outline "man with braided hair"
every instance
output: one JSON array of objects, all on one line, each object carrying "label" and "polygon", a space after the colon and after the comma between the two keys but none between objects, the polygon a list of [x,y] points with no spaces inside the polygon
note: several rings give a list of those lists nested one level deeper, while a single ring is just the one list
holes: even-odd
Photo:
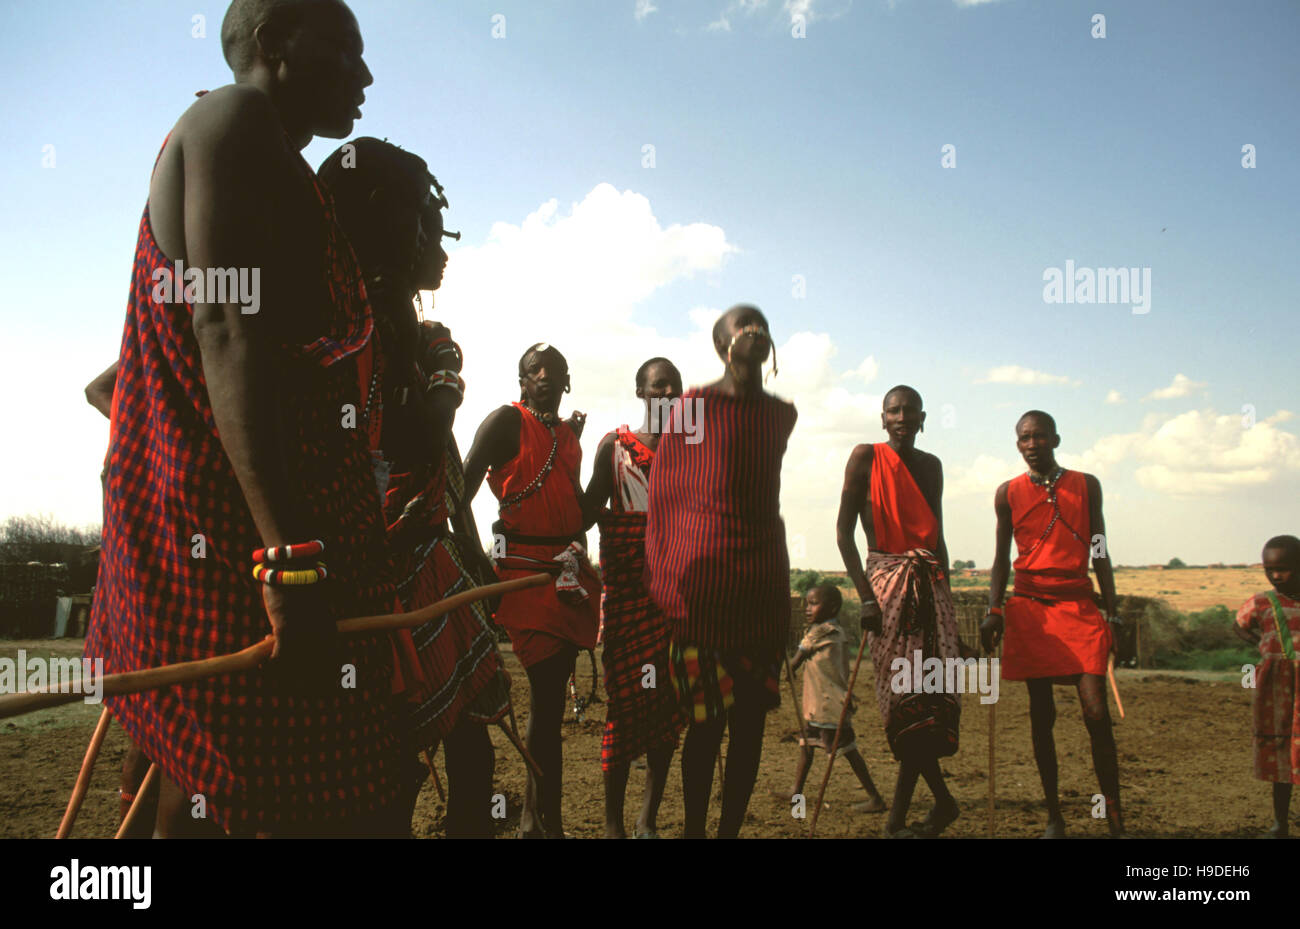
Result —
[{"label": "man with braided hair", "polygon": [[[989,609],[980,631],[985,650],[991,653],[1006,631],[1001,674],[1008,680],[1025,680],[1029,691],[1032,743],[1048,810],[1047,838],[1063,837],[1066,829],[1058,798],[1058,767],[1053,734],[1055,715],[1053,684],[1073,684],[1077,688],[1111,835],[1123,836],[1117,755],[1105,690],[1108,659],[1116,638],[1109,625],[1118,625],[1114,579],[1102,510],[1102,487],[1095,476],[1059,467],[1053,454],[1061,442],[1052,416],[1033,409],[1022,415],[1016,426],[1017,447],[1030,470],[998,487],[994,498],[997,524],[995,559],[991,570]],[[1003,599],[1010,566],[1010,546],[1013,534],[1018,548],[1013,591],[1003,610]],[[1100,585],[1108,623],[1095,604],[1088,567],[1090,557]]]},{"label": "man with braided hair", "polygon": [[565,692],[579,649],[592,649],[596,643],[600,582],[585,555],[579,439],[586,416],[578,411],[560,421],[557,409],[571,385],[566,359],[553,345],[539,343],[530,347],[519,360],[520,401],[496,409],[480,425],[466,460],[464,504],[467,508],[486,478],[500,505],[500,519],[493,524],[495,564],[501,581],[546,571],[556,576],[556,583],[505,594],[496,612],[497,622],[509,632],[515,653],[529,677],[531,705],[525,741],[543,774],[540,779],[529,773],[520,830],[525,837],[562,836],[562,761],[561,726],[565,709]]},{"label": "man with braided hair", "polygon": [[[413,305],[420,290],[438,290],[448,258],[441,244],[445,233],[441,214],[448,201],[422,158],[374,138],[358,138],[337,150],[322,165],[318,174],[333,194],[341,224],[360,259],[375,317],[382,359],[384,414],[376,455],[387,481],[383,507],[401,607],[414,611],[483,583],[475,574],[480,556],[471,512],[459,504],[463,485],[461,460],[451,430],[463,396],[462,357],[446,326],[419,321]],[[487,607],[477,602],[394,636],[402,671],[398,678],[406,708],[403,730],[411,774],[405,799],[412,806],[428,771],[418,753],[444,744],[449,787],[444,832],[449,837],[490,837],[494,752],[484,723],[497,721],[509,711],[508,680],[501,669]]]}]

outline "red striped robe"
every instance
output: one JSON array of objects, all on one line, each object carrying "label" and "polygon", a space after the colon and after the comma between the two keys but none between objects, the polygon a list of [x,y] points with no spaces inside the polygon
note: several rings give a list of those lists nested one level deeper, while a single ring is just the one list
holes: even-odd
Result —
[{"label": "red striped robe", "polygon": [[681,409],[674,412],[668,432],[661,437],[651,478],[647,533],[647,564],[651,576],[650,593],[667,617],[675,640],[709,649],[777,652],[786,642],[789,620],[789,562],[779,505],[781,464],[797,415],[793,405],[763,392],[753,397],[734,397],[712,387],[690,389],[682,398],[683,405],[703,400],[696,443],[688,444],[680,426]]}]

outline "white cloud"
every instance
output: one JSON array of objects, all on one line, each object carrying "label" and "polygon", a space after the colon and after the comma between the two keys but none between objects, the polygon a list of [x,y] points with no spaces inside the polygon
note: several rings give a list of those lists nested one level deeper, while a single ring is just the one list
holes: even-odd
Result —
[{"label": "white cloud", "polygon": [[945,499],[976,495],[986,495],[991,503],[995,491],[1000,484],[1025,470],[1023,463],[980,454],[968,465],[958,464],[945,467],[943,495]]},{"label": "white cloud", "polygon": [[1005,365],[991,368],[985,376],[974,382],[978,384],[988,383],[1026,385],[1065,385],[1078,386],[1080,382],[1061,375],[1054,375],[1030,369],[1017,365]]},{"label": "white cloud", "polygon": [[1137,432],[1104,436],[1083,453],[1058,455],[1063,466],[1105,476],[1121,463],[1135,464],[1134,476],[1145,489],[1173,496],[1216,495],[1231,491],[1294,482],[1300,474],[1300,438],[1275,426],[1288,418],[1285,410],[1247,428],[1240,414],[1219,414],[1211,409],[1190,411],[1171,417],[1150,417]]},{"label": "white cloud", "polygon": [[1107,394],[1105,400],[1106,404],[1121,404],[1125,402],[1122,393],[1114,389],[1110,389]]},{"label": "white cloud", "polygon": [[868,356],[855,369],[845,372],[840,376],[844,379],[853,379],[858,380],[865,384],[870,384],[877,376],[879,372],[879,365],[873,356]]},{"label": "white cloud", "polygon": [[1195,382],[1181,373],[1177,373],[1168,387],[1158,389],[1147,395],[1144,400],[1159,399],[1170,399],[1187,397],[1207,386],[1205,382]]},{"label": "white cloud", "polygon": [[[677,363],[688,386],[716,380],[723,368],[712,347],[711,329],[722,307],[695,306],[686,313],[688,324],[645,325],[636,318],[639,306],[657,290],[689,276],[716,272],[737,249],[720,227],[704,223],[661,225],[644,196],[602,184],[565,211],[552,199],[519,222],[497,222],[484,242],[452,251],[445,282],[427,316],[447,323],[466,352],[467,393],[454,430],[464,454],[483,418],[494,408],[517,398],[517,357],[531,342],[554,342],[571,365],[572,391],[560,409],[563,416],[575,409],[586,412],[583,481],[589,477],[591,456],[602,435],[619,424],[639,422],[643,410],[634,394],[633,373],[645,358],[662,354]],[[870,356],[848,372],[837,362],[837,350],[829,333],[774,330],[780,374],[768,381],[768,389],[797,403],[800,416],[785,461],[783,507],[790,533],[808,539],[807,564],[834,564],[833,528],[838,489],[849,450],[877,425],[881,396],[854,389],[875,377],[877,364]],[[496,502],[485,488],[476,499],[475,514],[483,533],[496,517]]]},{"label": "white cloud", "polygon": [[816,17],[813,8],[814,0],[784,0],[783,10],[789,14],[791,23],[797,22],[801,18],[806,22],[812,22]]},{"label": "white cloud", "polygon": [[653,0],[636,0],[634,14],[635,19],[639,22],[642,21],[651,14],[658,11],[658,8],[654,5]]},{"label": "white cloud", "polygon": [[965,8],[986,5],[994,2],[998,2],[998,0],[953,0],[956,6]]}]

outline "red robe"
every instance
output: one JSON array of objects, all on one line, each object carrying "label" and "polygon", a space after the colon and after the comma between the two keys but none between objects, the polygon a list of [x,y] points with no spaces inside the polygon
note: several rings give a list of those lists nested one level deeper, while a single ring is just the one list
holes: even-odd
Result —
[{"label": "red robe", "polygon": [[[520,403],[513,403],[520,415],[519,453],[508,463],[489,472],[487,481],[501,505],[499,522],[492,528],[497,537],[504,536],[506,557],[496,559],[501,581],[546,571],[558,574],[560,565],[553,560],[582,534],[583,525],[578,484],[582,449],[568,422],[558,421],[548,428]],[[595,647],[599,618],[600,580],[585,557],[578,578],[586,597],[561,597],[554,584],[530,588],[504,595],[495,618],[509,632],[516,656],[526,668],[562,651],[568,644],[587,649]],[[551,469],[536,491],[512,504],[510,497],[527,491],[543,469],[554,445],[555,453]]]},{"label": "red robe", "polygon": [[[105,482],[103,545],[85,655],[102,658],[108,674],[236,652],[263,640],[270,632],[260,584],[251,576],[251,553],[263,543],[216,429],[189,303],[154,300],[155,271],[175,264],[157,247],[147,208],[140,224],[113,403]],[[264,668],[104,700],[138,746],[188,796],[201,793],[216,824],[235,831],[289,831],[306,823],[361,817],[387,805],[396,794],[398,765],[389,635],[341,639],[340,660],[354,665],[356,686],[313,695],[287,690]],[[296,344],[281,345],[275,361],[283,386],[280,427],[302,510],[326,548],[328,611],[319,622],[389,611],[395,601],[367,435],[377,405],[358,384],[358,368],[372,350],[373,318],[356,259],[333,216],[333,205],[300,158],[303,184],[319,198],[326,253],[322,289],[329,293]],[[358,428],[341,427],[344,404],[357,410]]]},{"label": "red robe", "polygon": [[668,431],[660,437],[650,483],[645,554],[650,575],[649,592],[665,614],[676,642],[706,648],[779,654],[787,637],[789,619],[789,558],[779,504],[781,465],[797,417],[794,405],[765,393],[752,397],[734,397],[712,387],[691,389],[682,396],[683,407],[701,398],[700,432],[691,443],[678,422],[681,410],[674,412]]},{"label": "red robe", "polygon": [[1089,497],[1085,475],[1068,469],[1060,476],[1051,495],[1045,486],[1035,485],[1025,473],[1008,483],[1008,497],[1018,554],[1014,567],[1014,592],[1005,605],[1005,633],[1002,663],[1002,677],[1013,681],[1066,676],[1082,673],[1105,675],[1111,643],[1111,633],[1093,598],[1093,589],[1088,573],[1091,534]]},{"label": "red robe", "polygon": [[873,459],[870,476],[870,494],[876,551],[901,554],[916,548],[937,552],[939,537],[938,521],[912,475],[896,451],[887,443],[873,444]]}]

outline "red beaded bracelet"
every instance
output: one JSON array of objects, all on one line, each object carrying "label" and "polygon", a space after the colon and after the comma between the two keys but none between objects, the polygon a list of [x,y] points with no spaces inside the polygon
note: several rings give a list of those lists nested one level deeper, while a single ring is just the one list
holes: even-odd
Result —
[{"label": "red beaded bracelet", "polygon": [[987,609],[987,614],[996,615],[1000,617],[1004,615],[1002,606],[992,606]]},{"label": "red beaded bracelet", "polygon": [[297,543],[288,545],[259,548],[253,552],[252,559],[255,564],[282,562],[315,557],[323,553],[325,549],[324,543],[319,540],[313,540],[305,543]]}]

